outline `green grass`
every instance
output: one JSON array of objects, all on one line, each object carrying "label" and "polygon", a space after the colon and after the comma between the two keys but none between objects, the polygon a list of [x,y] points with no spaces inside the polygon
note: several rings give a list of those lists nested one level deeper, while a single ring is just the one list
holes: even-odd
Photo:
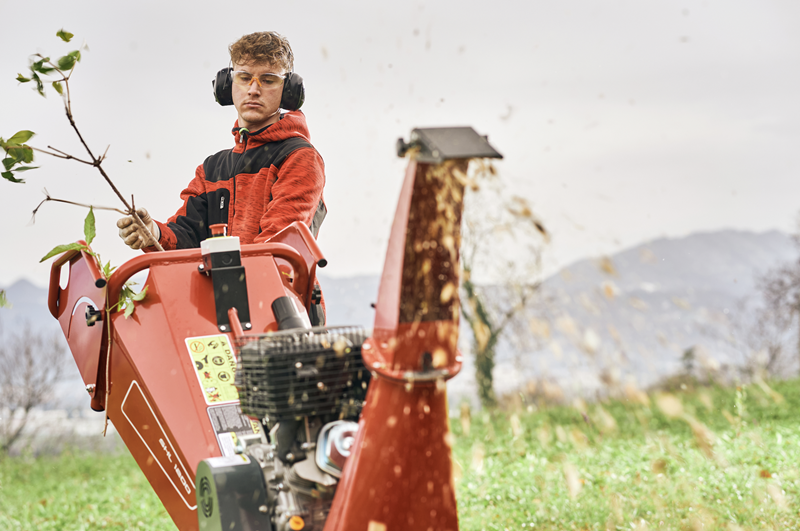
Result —
[{"label": "green grass", "polygon": [[26,457],[8,458],[0,462],[0,529],[5,531],[18,530],[72,530],[77,531],[101,529],[118,530],[142,529],[147,530],[175,530],[175,526],[130,454],[126,451],[112,454],[65,453],[59,456],[34,458]]},{"label": "green grass", "polygon": [[[605,530],[610,529],[730,529],[800,529],[797,503],[800,492],[800,380],[774,384],[778,396],[755,385],[740,390],[716,388],[674,394],[683,405],[683,414],[670,420],[652,399],[651,405],[621,401],[586,406],[549,408],[540,412],[516,414],[516,421],[509,415],[482,416],[472,420],[468,436],[458,421],[452,425],[457,442],[454,455],[463,472],[457,486],[461,530],[545,529]],[[665,407],[672,415],[681,412]]]},{"label": "green grass", "polygon": [[[641,530],[645,529],[708,530],[800,529],[800,414],[800,380],[771,383],[773,389],[751,385],[738,390],[721,388],[689,389],[674,394],[672,401],[649,396],[649,406],[641,395],[597,404],[541,408],[524,407],[516,413],[476,414],[469,423],[469,434],[460,420],[452,422],[461,530],[548,529],[604,530],[611,529]],[[102,455],[72,454],[34,459],[25,456],[0,460],[0,530],[176,529],[128,452]]]}]

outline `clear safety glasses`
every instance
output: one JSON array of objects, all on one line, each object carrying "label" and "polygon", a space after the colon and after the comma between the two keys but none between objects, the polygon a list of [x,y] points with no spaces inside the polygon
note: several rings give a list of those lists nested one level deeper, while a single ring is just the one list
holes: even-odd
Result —
[{"label": "clear safety glasses", "polygon": [[259,87],[268,88],[274,88],[282,85],[285,77],[282,75],[267,73],[256,76],[251,73],[244,71],[232,71],[232,79],[235,84],[245,87],[249,87],[255,80]]}]

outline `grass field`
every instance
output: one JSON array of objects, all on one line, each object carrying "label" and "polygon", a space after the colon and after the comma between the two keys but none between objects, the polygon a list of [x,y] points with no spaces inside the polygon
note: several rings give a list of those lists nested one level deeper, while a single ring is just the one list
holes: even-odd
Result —
[{"label": "grass field", "polygon": [[[679,530],[800,529],[800,513],[797,506],[800,485],[800,379],[732,389],[712,387],[651,396],[632,391],[626,400],[545,408],[524,405],[517,413],[478,414],[452,421],[461,530],[549,529],[614,530],[674,529]],[[6,459],[0,462],[0,530],[175,529],[171,521],[129,454],[95,455],[65,453],[58,457]]]}]

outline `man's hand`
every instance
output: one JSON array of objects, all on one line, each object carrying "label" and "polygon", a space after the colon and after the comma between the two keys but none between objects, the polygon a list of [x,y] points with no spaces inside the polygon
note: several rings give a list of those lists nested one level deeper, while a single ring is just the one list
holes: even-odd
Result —
[{"label": "man's hand", "polygon": [[139,225],[135,221],[133,216],[127,216],[118,220],[117,225],[119,229],[119,235],[128,246],[135,250],[137,250],[154,245],[160,237],[160,230],[145,208],[139,208],[135,210],[141,220],[151,233],[152,237]]}]

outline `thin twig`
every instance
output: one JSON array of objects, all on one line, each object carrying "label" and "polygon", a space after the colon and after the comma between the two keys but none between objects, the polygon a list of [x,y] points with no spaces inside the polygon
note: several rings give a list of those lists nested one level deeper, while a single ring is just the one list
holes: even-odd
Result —
[{"label": "thin twig", "polygon": [[109,421],[108,410],[108,406],[110,390],[110,380],[109,376],[110,372],[110,360],[113,342],[113,337],[111,327],[111,311],[110,307],[109,294],[108,290],[105,290],[106,301],[105,308],[106,314],[107,338],[107,347],[105,365],[105,394],[103,406],[105,415],[103,432],[102,433],[105,438]]},{"label": "thin twig", "polygon": [[[52,156],[58,158],[67,159],[71,158],[74,159],[74,157],[61,155],[57,153],[53,153],[44,149],[38,148],[31,146],[30,146],[32,150]],[[82,162],[84,161],[79,161]]]},{"label": "thin twig", "polygon": [[118,208],[113,207],[95,206],[97,205],[85,204],[56,198],[52,198],[48,197],[43,202],[51,201],[56,202],[64,203],[82,207],[91,208],[94,210],[100,210],[113,211],[125,215],[128,213]]},{"label": "thin twig", "polygon": [[93,162],[87,161],[76,157],[57,149],[52,146],[48,145],[47,148],[56,152],[57,153],[51,153],[45,150],[34,148],[33,149],[40,152],[56,157],[66,159],[70,159],[92,166],[94,165]]},{"label": "thin twig", "polygon": [[85,161],[72,156],[67,154],[54,153],[37,147],[30,146],[32,150],[45,154],[58,158],[65,159],[71,159],[89,165],[93,165],[91,162]]},{"label": "thin twig", "polygon": [[35,216],[42,205],[49,201],[64,203],[82,207],[91,208],[95,210],[99,210],[114,211],[124,215],[128,213],[118,208],[112,207],[98,206],[89,204],[85,204],[51,197],[45,188],[43,191],[46,197],[37,206],[32,212],[32,216],[30,224],[35,224]]}]

